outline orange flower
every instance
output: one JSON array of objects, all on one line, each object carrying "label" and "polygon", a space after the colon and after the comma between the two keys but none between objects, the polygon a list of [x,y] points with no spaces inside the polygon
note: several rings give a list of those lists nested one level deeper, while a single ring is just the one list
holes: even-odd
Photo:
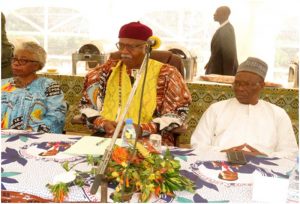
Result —
[{"label": "orange flower", "polygon": [[161,168],[160,171],[161,174],[165,174],[163,173],[167,172],[167,168]]},{"label": "orange flower", "polygon": [[64,191],[60,190],[55,194],[54,198],[54,202],[59,202],[60,203],[64,201],[64,197],[66,196]]},{"label": "orange flower", "polygon": [[129,184],[129,180],[127,176],[126,179],[126,187],[127,187],[131,186]]},{"label": "orange flower", "polygon": [[55,202],[59,202],[59,203],[63,202],[68,195],[69,189],[68,184],[66,183],[57,183],[59,184],[52,185],[48,185],[48,187],[53,195],[53,201]]},{"label": "orange flower", "polygon": [[158,198],[161,191],[160,185],[159,187],[158,185],[155,189],[155,194]]},{"label": "orange flower", "polygon": [[116,146],[114,149],[113,153],[112,154],[112,158],[116,163],[121,164],[122,162],[126,162],[128,159],[129,154],[127,150],[127,149],[120,147]]}]

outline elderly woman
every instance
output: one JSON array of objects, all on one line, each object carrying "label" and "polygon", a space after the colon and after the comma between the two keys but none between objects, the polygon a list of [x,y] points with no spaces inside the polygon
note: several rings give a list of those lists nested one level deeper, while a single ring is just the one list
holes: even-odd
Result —
[{"label": "elderly woman", "polygon": [[16,46],[12,60],[12,67],[13,77],[1,81],[1,90],[2,94],[1,99],[1,128],[6,129],[16,129],[31,130],[37,132],[44,132],[61,133],[63,130],[67,108],[63,93],[59,85],[54,80],[43,77],[38,77],[36,73],[44,67],[46,60],[46,52],[41,46],[34,42],[23,42]]}]

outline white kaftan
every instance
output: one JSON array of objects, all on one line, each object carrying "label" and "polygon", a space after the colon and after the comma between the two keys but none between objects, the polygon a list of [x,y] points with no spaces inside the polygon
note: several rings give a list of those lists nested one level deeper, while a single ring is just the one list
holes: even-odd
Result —
[{"label": "white kaftan", "polygon": [[213,151],[218,151],[241,145],[246,143],[269,156],[286,157],[292,157],[298,152],[298,148],[290,119],[285,110],[271,103],[261,100],[255,105],[247,105],[239,103],[236,98],[221,101],[211,105],[202,116],[191,138],[191,145],[202,150]]}]

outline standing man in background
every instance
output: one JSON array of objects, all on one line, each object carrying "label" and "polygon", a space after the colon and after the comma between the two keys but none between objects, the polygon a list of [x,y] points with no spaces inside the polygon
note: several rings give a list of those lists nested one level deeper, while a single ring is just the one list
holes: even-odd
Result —
[{"label": "standing man in background", "polygon": [[13,54],[13,45],[10,43],[9,42],[6,35],[5,24],[6,23],[4,14],[1,11],[1,79],[12,77],[11,61]]},{"label": "standing man in background", "polygon": [[235,35],[234,28],[228,20],[230,13],[230,8],[226,6],[222,6],[217,9],[214,15],[214,20],[219,22],[220,26],[213,36],[211,43],[211,55],[209,60],[205,67],[205,74],[211,74],[230,75],[234,76],[237,70],[238,64],[236,45]]}]

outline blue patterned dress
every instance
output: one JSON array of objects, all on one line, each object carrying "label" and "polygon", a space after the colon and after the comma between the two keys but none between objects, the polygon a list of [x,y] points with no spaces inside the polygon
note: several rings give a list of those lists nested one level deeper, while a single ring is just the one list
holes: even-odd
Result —
[{"label": "blue patterned dress", "polygon": [[62,133],[64,126],[67,107],[62,90],[58,84],[53,79],[42,77],[35,80],[25,88],[18,88],[15,86],[13,78],[1,80],[1,128],[6,129],[31,129],[36,132],[43,132]]}]

